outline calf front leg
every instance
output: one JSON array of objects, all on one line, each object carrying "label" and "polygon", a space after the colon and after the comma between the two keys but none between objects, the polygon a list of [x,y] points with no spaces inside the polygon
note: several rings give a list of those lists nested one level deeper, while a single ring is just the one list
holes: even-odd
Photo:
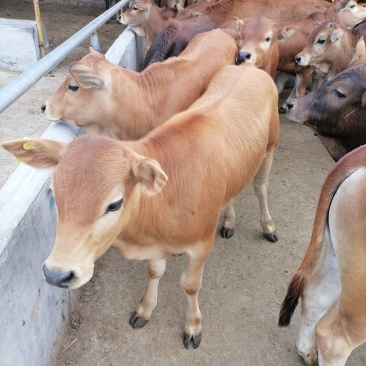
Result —
[{"label": "calf front leg", "polygon": [[129,322],[132,328],[137,329],[141,328],[147,324],[151,317],[152,312],[157,305],[158,287],[160,279],[164,273],[166,268],[166,259],[162,259],[158,260],[148,260],[148,264],[149,280],[147,288],[141,300],[137,306],[136,310],[131,316]]},{"label": "calf front leg", "polygon": [[224,221],[222,225],[221,232],[221,237],[224,238],[228,239],[232,237],[234,233],[235,225],[235,221],[236,217],[233,205],[234,200],[230,200],[230,201],[225,208],[224,213]]},{"label": "calf front leg", "polygon": [[278,241],[278,236],[276,232],[274,224],[268,209],[267,192],[269,175],[271,168],[273,160],[273,150],[272,152],[267,153],[253,181],[254,188],[255,194],[259,201],[260,209],[260,222],[263,229],[263,236],[268,240],[272,242]]},{"label": "calf front leg", "polygon": [[[182,273],[181,280],[181,284],[188,298],[188,305],[186,314],[185,329],[184,328],[183,343],[185,348],[189,348],[190,343],[192,343],[194,350],[200,345],[202,336],[202,318],[198,302],[198,294],[201,287],[203,269],[205,261],[209,253],[206,250],[204,254],[197,250],[189,253],[188,252],[189,258],[186,270]],[[212,247],[212,243],[208,243],[209,247]]]}]

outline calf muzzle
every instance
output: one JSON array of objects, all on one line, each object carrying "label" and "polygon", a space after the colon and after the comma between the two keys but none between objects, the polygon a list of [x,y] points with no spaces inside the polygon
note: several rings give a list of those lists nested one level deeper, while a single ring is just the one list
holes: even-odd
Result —
[{"label": "calf muzzle", "polygon": [[64,272],[54,272],[48,269],[46,265],[44,263],[43,267],[43,271],[46,281],[50,284],[57,287],[64,288],[68,288],[75,277],[73,272],[72,271]]},{"label": "calf muzzle", "polygon": [[249,52],[243,51],[239,51],[236,58],[236,64],[238,65],[246,61],[251,59],[251,53]]}]

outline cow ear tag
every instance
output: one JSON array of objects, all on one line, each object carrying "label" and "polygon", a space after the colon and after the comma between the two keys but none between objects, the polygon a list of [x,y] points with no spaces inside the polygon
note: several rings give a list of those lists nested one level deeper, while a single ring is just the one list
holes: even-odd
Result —
[{"label": "cow ear tag", "polygon": [[29,151],[29,150],[33,150],[35,148],[35,144],[30,141],[26,141],[28,142],[24,142],[23,145],[23,149]]},{"label": "cow ear tag", "polygon": [[21,159],[20,160],[17,156],[15,159],[16,164],[20,164],[22,162]]}]

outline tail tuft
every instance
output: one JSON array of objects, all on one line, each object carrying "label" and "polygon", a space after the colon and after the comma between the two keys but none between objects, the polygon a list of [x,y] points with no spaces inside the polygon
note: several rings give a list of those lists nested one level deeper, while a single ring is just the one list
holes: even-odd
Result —
[{"label": "tail tuft", "polygon": [[289,325],[293,314],[297,306],[299,298],[302,294],[305,284],[305,278],[296,273],[293,277],[288,287],[288,291],[284,300],[281,307],[278,324],[281,328]]}]

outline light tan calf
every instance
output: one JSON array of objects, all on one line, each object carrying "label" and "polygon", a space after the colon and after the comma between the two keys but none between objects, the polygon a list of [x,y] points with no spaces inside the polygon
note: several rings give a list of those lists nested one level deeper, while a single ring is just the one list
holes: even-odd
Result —
[{"label": "light tan calf", "polygon": [[[366,146],[361,146],[346,155],[336,164],[324,182],[320,195],[310,242],[303,261],[292,278],[280,312],[279,326],[287,326],[297,305],[299,297],[301,297],[301,324],[297,344],[299,354],[304,358],[306,365],[316,365],[317,355],[315,348],[315,339],[318,347],[319,366],[338,366],[345,365],[347,359],[352,350],[366,341],[366,228],[365,224],[366,216]],[[320,258],[326,231],[328,237],[325,254],[318,268],[317,264]],[[336,302],[336,307],[323,318]]]},{"label": "light tan calf", "polygon": [[281,93],[287,81],[291,75],[296,76],[294,88],[285,102],[280,109],[280,113],[285,113],[286,105],[293,98],[305,95],[306,89],[310,79],[312,78],[311,90],[315,90],[319,84],[319,72],[312,66],[300,66],[295,63],[295,58],[297,54],[301,52],[308,42],[309,37],[312,33],[315,27],[327,20],[336,21],[338,25],[342,26],[346,28],[351,28],[363,21],[365,18],[366,10],[363,6],[359,5],[353,0],[340,0],[332,3],[325,13],[316,12],[304,18],[296,19],[292,21],[276,22],[275,27],[282,38],[278,43],[279,51],[279,62],[278,69],[281,73],[276,77],[276,83],[279,93]]},{"label": "light tan calf", "polygon": [[235,63],[235,57],[238,49],[235,41],[231,36],[220,30],[214,30],[209,32],[201,33],[192,38],[187,47],[179,57],[171,58],[163,62],[153,64],[140,73],[122,68],[107,61],[103,55],[93,52],[85,57],[79,62],[71,65],[69,74],[62,85],[45,103],[42,108],[47,118],[56,121],[63,120],[70,121],[91,133],[104,134],[120,139],[136,139],[145,135],[154,128],[164,122],[174,114],[186,109],[204,93],[211,79],[221,67]]},{"label": "light tan calf", "polygon": [[[357,49],[357,44],[362,36],[358,31],[348,29],[340,26],[333,22],[324,22],[315,28],[303,50],[295,57],[295,62],[301,66],[314,66],[321,75],[323,80],[328,80],[347,68],[352,64],[355,58],[355,52]],[[359,58],[366,55],[358,55]]]},{"label": "light tan calf", "polygon": [[[206,93],[186,111],[178,114],[139,141],[122,142],[99,136],[86,135],[76,139],[68,145],[42,139],[22,140],[4,143],[3,147],[28,164],[37,167],[55,166],[52,183],[58,218],[55,244],[43,267],[47,282],[60,287],[76,288],[87,282],[93,275],[94,262],[113,244],[126,259],[148,260],[150,280],[145,293],[130,320],[131,327],[138,328],[146,324],[157,303],[158,282],[165,270],[166,258],[172,254],[185,253],[189,255],[188,265],[181,278],[181,283],[188,297],[188,304],[184,334],[184,344],[187,348],[192,341],[194,349],[200,345],[202,327],[198,299],[204,264],[213,246],[221,209],[231,205],[234,198],[254,179],[254,188],[260,204],[260,219],[264,236],[271,241],[278,240],[267,205],[267,192],[268,178],[279,135],[278,98],[275,84],[268,74],[250,65],[233,66],[221,69],[211,83]],[[229,219],[232,223],[235,214],[232,210],[223,224]]]},{"label": "light tan calf", "polygon": [[165,8],[160,8],[152,0],[134,0],[131,5],[126,11],[122,13],[119,19],[119,22],[125,25],[129,25],[135,33],[142,37],[146,37],[146,46],[149,47],[156,34],[168,24],[170,19],[175,17],[178,13],[177,9]]}]

